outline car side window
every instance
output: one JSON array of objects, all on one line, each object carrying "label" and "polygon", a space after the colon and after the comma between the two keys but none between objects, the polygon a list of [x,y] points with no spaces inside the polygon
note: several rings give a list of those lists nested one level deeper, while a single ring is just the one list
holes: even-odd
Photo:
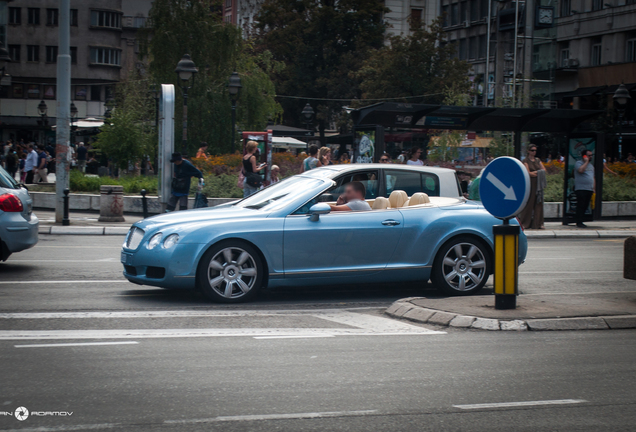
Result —
[{"label": "car side window", "polygon": [[336,199],[343,193],[347,183],[354,181],[359,181],[366,187],[366,199],[375,199],[378,195],[378,170],[370,170],[368,171],[361,171],[350,174],[347,174],[335,180],[336,182],[336,187],[329,192]]},{"label": "car side window", "polygon": [[421,192],[427,193],[430,196],[440,196],[440,190],[439,179],[437,175],[430,173],[422,173],[405,170],[385,170],[386,196],[387,198],[393,190],[402,190],[406,192],[408,196],[412,196],[414,193]]}]

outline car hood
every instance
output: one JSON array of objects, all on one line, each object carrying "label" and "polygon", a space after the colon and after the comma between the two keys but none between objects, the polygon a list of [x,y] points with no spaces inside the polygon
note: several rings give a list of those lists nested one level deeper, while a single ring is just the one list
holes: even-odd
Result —
[{"label": "car hood", "polygon": [[134,224],[145,231],[165,228],[174,226],[180,228],[192,227],[193,225],[206,224],[231,220],[250,218],[260,218],[268,216],[261,211],[233,206],[224,206],[219,208],[214,207],[210,208],[182,211],[177,211],[163,214],[147,218]]}]

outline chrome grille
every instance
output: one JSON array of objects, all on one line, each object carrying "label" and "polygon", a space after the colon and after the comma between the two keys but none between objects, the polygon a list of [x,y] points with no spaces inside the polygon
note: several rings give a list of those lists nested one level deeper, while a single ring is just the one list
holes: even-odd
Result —
[{"label": "chrome grille", "polygon": [[124,246],[128,249],[136,249],[140,244],[144,236],[145,232],[141,229],[136,227],[132,227],[128,233],[125,241]]}]

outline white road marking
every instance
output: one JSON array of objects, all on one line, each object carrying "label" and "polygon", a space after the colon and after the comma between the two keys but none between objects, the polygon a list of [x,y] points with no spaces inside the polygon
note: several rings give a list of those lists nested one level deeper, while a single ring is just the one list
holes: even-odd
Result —
[{"label": "white road marking", "polygon": [[75,425],[61,426],[43,427],[29,428],[25,428],[6,430],[2,430],[2,432],[69,432],[74,431],[97,430],[111,429],[124,427],[130,425],[107,423],[102,424]]},{"label": "white road marking", "polygon": [[298,419],[330,418],[333,417],[343,417],[364,416],[374,414],[378,411],[375,410],[361,410],[357,411],[345,411],[323,412],[296,413],[286,414],[247,415],[229,416],[220,416],[211,418],[203,419],[166,420],[163,424],[188,424],[197,423],[220,422],[233,422],[256,421],[275,420]]},{"label": "white road marking", "polygon": [[0,340],[49,340],[72,339],[135,339],[160,338],[225,337],[293,338],[304,337],[369,336],[420,335],[437,335],[446,333],[379,316],[371,315],[344,310],[325,309],[321,310],[280,312],[274,311],[157,311],[111,312],[41,313],[0,313],[0,319],[27,319],[94,318],[149,318],[164,317],[168,318],[189,317],[260,317],[277,316],[281,317],[306,316],[342,324],[342,328],[246,328],[144,329],[61,330],[0,330]]},{"label": "white road marking", "polygon": [[576,295],[594,295],[603,294],[607,295],[614,294],[631,294],[636,293],[636,289],[631,291],[615,291],[593,292],[567,292],[545,293],[521,293],[520,296],[540,296],[563,295],[569,295],[567,296]]},{"label": "white road marking", "polygon": [[256,336],[252,338],[261,340],[265,339],[289,339],[312,338],[327,338],[336,337],[332,334],[316,335],[311,335],[308,334],[304,335],[298,335],[276,336]]},{"label": "white road marking", "polygon": [[78,343],[71,343],[49,344],[42,344],[20,345],[15,345],[16,348],[28,348],[51,347],[65,347],[88,346],[93,346],[116,345],[122,345],[137,344],[140,342],[132,341],[120,341],[118,342],[100,342]]},{"label": "white road marking", "polygon": [[554,400],[532,401],[514,402],[492,403],[477,404],[455,405],[453,407],[466,410],[475,409],[504,408],[513,407],[543,406],[550,405],[559,405],[574,404],[585,403],[589,401],[578,399],[563,399],[561,400]]},{"label": "white road marking", "polygon": [[83,280],[54,280],[32,281],[0,281],[0,285],[26,284],[68,284],[85,283],[89,284],[98,283],[129,283],[129,281],[125,279],[107,280],[95,280],[85,279]]},{"label": "white road marking", "polygon": [[13,259],[9,262],[14,263],[27,263],[31,262],[38,263],[115,263],[120,264],[120,258],[104,258],[106,259],[88,260],[83,260],[79,259],[75,260],[58,260],[36,259]]},{"label": "white road marking", "polygon": [[537,271],[523,272],[519,272],[519,274],[537,275],[556,274],[587,274],[610,273],[622,273],[624,272],[619,270],[615,271],[604,271],[583,270],[579,271]]}]

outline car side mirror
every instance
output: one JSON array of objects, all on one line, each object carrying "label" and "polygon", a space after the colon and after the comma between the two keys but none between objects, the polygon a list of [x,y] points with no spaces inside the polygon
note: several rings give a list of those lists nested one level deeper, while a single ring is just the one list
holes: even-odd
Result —
[{"label": "car side mirror", "polygon": [[310,221],[315,222],[319,221],[319,216],[322,215],[327,214],[331,212],[331,207],[329,204],[323,203],[317,203],[312,206],[309,210],[310,217]]}]

